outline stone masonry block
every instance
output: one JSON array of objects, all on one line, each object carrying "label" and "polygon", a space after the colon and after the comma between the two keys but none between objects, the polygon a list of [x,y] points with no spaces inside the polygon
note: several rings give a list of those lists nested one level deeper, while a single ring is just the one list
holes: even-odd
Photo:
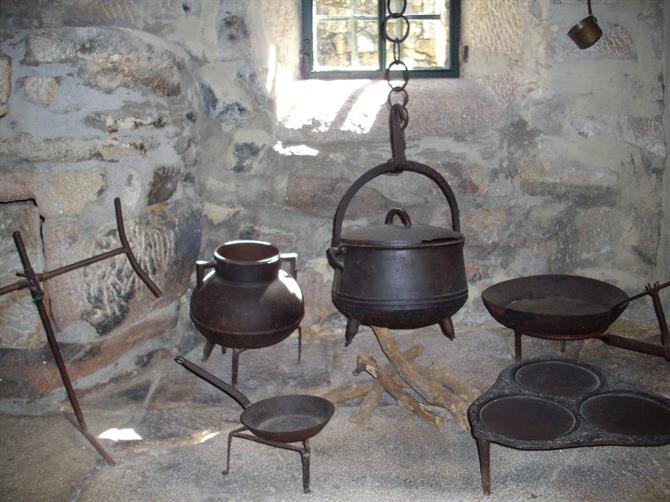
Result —
[{"label": "stone masonry block", "polygon": [[[38,209],[31,201],[0,204],[0,287],[18,281],[15,273],[23,270],[12,236],[13,232],[20,231],[34,270],[41,271],[45,265],[40,234],[41,226]],[[25,289],[0,296],[0,349],[8,348],[15,349],[32,349],[41,347],[47,342],[29,291]]]},{"label": "stone masonry block", "polygon": [[5,55],[0,55],[0,118],[8,113],[8,102],[11,91],[11,59]]},{"label": "stone masonry block", "polygon": [[23,81],[23,86],[27,96],[30,101],[36,104],[44,106],[49,106],[55,97],[58,89],[58,82],[56,78],[46,77],[26,77]]}]

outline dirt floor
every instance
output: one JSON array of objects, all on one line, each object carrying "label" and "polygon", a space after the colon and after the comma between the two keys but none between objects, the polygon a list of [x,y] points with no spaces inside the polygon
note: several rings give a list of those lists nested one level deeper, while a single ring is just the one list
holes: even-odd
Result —
[{"label": "dirt floor", "polygon": [[[495,444],[491,446],[492,496],[483,497],[476,445],[471,434],[459,427],[445,410],[433,409],[445,418],[445,427],[437,428],[397,405],[388,395],[366,424],[356,425],[348,420],[361,399],[338,404],[333,418],[321,433],[311,439],[311,494],[303,494],[299,454],[239,439],[233,441],[230,475],[224,476],[227,433],[239,426],[240,407],[230,398],[197,378],[169,359],[151,369],[152,374],[109,386],[99,393],[84,393],[82,403],[90,428],[95,435],[126,437],[120,440],[100,439],[118,463],[114,467],[106,464],[68,419],[71,414],[66,402],[60,412],[44,416],[0,416],[2,431],[0,442],[0,499],[16,501],[247,500],[443,500],[573,500],[596,501],[627,500],[670,500],[670,447],[594,447],[544,451],[521,451]],[[295,335],[273,347],[242,354],[238,388],[253,400],[288,393],[320,393],[344,383],[368,381],[369,375],[352,376],[358,354],[369,353],[383,360],[376,338],[365,328],[346,349],[342,332],[306,333],[302,363],[297,365],[297,340]],[[491,386],[502,369],[514,363],[513,338],[508,330],[492,326],[464,329],[458,327],[455,341],[448,341],[436,328],[393,334],[404,349],[418,342],[427,348],[417,362],[447,369],[483,391]],[[570,342],[562,355],[557,342],[524,338],[524,358],[563,356],[592,364],[620,380],[670,398],[670,364],[662,358],[624,351],[595,340]],[[206,363],[199,363],[203,342],[186,356],[226,379],[230,378],[230,355],[216,351]],[[642,339],[651,333],[634,324],[622,322],[612,330]]]}]

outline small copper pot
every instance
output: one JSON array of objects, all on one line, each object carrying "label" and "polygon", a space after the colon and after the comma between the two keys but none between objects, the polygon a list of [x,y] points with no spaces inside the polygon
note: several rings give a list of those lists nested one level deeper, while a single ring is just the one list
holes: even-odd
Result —
[{"label": "small copper pot", "polygon": [[590,0],[588,0],[588,8],[589,16],[583,19],[569,30],[568,35],[580,49],[585,49],[590,47],[596,43],[602,36],[602,31],[598,25],[597,19],[592,13],[591,4]]}]

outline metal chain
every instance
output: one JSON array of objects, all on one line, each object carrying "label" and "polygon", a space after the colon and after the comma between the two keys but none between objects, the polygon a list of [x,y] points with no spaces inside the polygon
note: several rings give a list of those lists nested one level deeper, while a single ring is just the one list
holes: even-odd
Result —
[{"label": "metal chain", "polygon": [[[409,80],[409,71],[407,66],[401,59],[401,44],[408,38],[410,31],[410,24],[408,18],[404,15],[407,7],[407,0],[386,0],[386,9],[388,13],[383,22],[382,31],[385,39],[393,44],[393,61],[386,67],[385,74],[385,78],[390,88],[387,102],[393,113],[399,114],[401,128],[405,129],[409,121],[409,115],[406,107],[409,101],[409,96],[406,89],[407,84]],[[396,71],[402,71],[403,79],[402,85],[394,85],[391,80],[391,70]],[[396,33],[392,36],[388,31],[392,25],[396,25],[396,20],[401,20],[403,30],[399,37]],[[399,11],[393,11],[392,4],[401,7]]]}]

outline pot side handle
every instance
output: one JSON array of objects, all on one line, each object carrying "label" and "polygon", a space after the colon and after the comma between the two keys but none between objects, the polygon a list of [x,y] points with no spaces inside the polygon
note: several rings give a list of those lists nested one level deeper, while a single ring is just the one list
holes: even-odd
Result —
[{"label": "pot side handle", "polygon": [[280,253],[279,258],[281,262],[289,262],[289,273],[293,278],[297,280],[297,261],[298,255],[294,251],[289,253]]},{"label": "pot side handle", "polygon": [[[384,164],[379,165],[360,176],[348,189],[338,205],[333,222],[333,228],[331,244],[331,249],[338,246],[345,214],[348,207],[351,201],[356,194],[366,183],[379,176],[385,174],[398,173],[392,159]],[[450,209],[451,215],[451,226],[454,231],[460,232],[459,209],[453,191],[445,179],[435,170],[427,165],[408,160],[403,170],[417,173],[427,177],[437,184],[446,199]]]},{"label": "pot side handle", "polygon": [[344,270],[344,264],[342,260],[338,258],[338,255],[342,255],[347,249],[341,246],[335,246],[327,249],[326,251],[327,259],[332,268],[337,269]]},{"label": "pot side handle", "polygon": [[196,263],[196,287],[203,287],[204,281],[205,271],[210,268],[215,268],[216,262],[212,260],[211,261],[197,260]]}]

